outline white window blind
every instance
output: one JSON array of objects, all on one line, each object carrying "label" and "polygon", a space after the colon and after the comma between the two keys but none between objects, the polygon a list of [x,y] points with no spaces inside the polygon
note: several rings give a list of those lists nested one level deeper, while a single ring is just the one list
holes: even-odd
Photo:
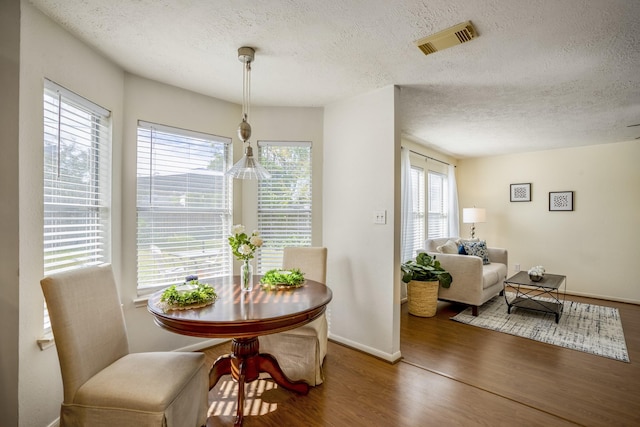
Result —
[{"label": "white window blind", "polygon": [[231,139],[162,125],[139,121],[137,143],[137,268],[138,288],[142,293],[173,284],[182,283],[187,275],[197,275],[199,279],[204,279],[232,274],[231,255],[227,240],[231,226],[231,180],[224,175],[231,162]]},{"label": "white window blind", "polygon": [[431,239],[435,238],[448,237],[448,197],[447,176],[441,173],[430,171],[428,173],[428,209],[427,230],[428,238]]},{"label": "white window blind", "polygon": [[257,261],[258,273],[262,274],[270,269],[282,267],[282,249],[288,246],[310,246],[312,234],[312,183],[311,142],[268,142],[260,141],[258,145],[259,149],[259,161],[272,175],[271,179],[258,181],[258,228],[265,243],[258,252]]},{"label": "white window blind", "polygon": [[[44,275],[110,262],[111,131],[110,114],[111,112],[46,79],[44,91],[44,180],[43,185],[44,205]],[[48,315],[45,307],[44,331],[50,330]]]},{"label": "white window blind", "polygon": [[411,241],[411,247],[409,255],[410,258],[414,257],[416,250],[424,247],[425,233],[425,217],[426,213],[425,204],[425,177],[424,170],[421,168],[412,166],[411,171],[413,212],[413,231]]}]

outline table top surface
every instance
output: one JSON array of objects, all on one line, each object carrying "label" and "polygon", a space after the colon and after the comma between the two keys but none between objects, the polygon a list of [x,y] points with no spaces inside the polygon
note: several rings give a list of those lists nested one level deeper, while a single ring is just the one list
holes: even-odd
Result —
[{"label": "table top surface", "polygon": [[567,277],[564,275],[551,274],[545,273],[541,281],[535,282],[530,279],[528,273],[525,271],[519,271],[519,272],[505,280],[505,283],[511,284],[524,285],[548,288],[556,289],[559,288],[562,283]]},{"label": "table top surface", "polygon": [[215,338],[232,337],[236,338],[251,337],[288,330],[309,322],[320,316],[325,310],[332,297],[332,292],[326,285],[308,279],[302,287],[288,290],[270,290],[262,288],[259,283],[260,276],[254,276],[254,290],[244,293],[240,287],[240,276],[229,276],[229,277],[201,280],[214,287],[219,298],[212,304],[200,308],[181,310],[165,310],[159,302],[163,290],[152,294],[148,301],[147,309],[154,317],[156,324],[173,332],[185,335]]}]

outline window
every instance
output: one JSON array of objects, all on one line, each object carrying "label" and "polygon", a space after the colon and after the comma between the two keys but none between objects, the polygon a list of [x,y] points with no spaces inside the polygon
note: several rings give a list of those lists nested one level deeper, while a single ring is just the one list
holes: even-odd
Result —
[{"label": "window", "polygon": [[448,198],[447,175],[432,171],[428,171],[428,213],[427,226],[429,239],[439,238],[448,236]]},{"label": "window", "polygon": [[[44,206],[44,275],[110,262],[110,211],[111,155],[110,112],[50,81],[45,80],[44,99],[44,179],[43,184]],[[48,315],[45,308],[45,331],[50,330]]]},{"label": "window", "polygon": [[184,281],[185,276],[195,274],[201,279],[228,275],[232,273],[231,255],[227,240],[231,225],[231,180],[224,175],[231,162],[231,139],[139,121],[137,143],[137,278],[139,291],[148,291]]},{"label": "window", "polygon": [[425,178],[424,169],[413,166],[411,168],[411,184],[413,208],[412,207],[413,217],[413,233],[410,244],[411,246],[407,259],[414,257],[416,250],[424,247],[425,233]]},{"label": "window", "polygon": [[282,249],[288,246],[311,246],[312,229],[311,142],[259,142],[259,161],[272,175],[272,179],[259,181],[258,190],[258,228],[264,240],[264,244],[257,256],[258,273],[262,274],[272,268],[280,268],[282,264]]}]

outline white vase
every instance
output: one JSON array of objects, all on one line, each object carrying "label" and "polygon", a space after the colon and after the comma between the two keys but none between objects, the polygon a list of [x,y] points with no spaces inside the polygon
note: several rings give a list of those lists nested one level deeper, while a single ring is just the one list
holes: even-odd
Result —
[{"label": "white vase", "polygon": [[245,260],[241,266],[240,273],[241,287],[243,291],[251,291],[253,288],[253,268],[249,261],[250,260]]}]

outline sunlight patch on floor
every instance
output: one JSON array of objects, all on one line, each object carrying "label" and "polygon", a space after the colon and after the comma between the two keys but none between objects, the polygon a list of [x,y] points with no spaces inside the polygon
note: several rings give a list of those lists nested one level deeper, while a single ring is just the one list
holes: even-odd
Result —
[{"label": "sunlight patch on floor", "polygon": [[[251,383],[245,385],[245,396],[244,415],[264,415],[275,411],[278,406],[276,402],[263,400],[263,395],[278,389],[278,385],[272,381],[263,379],[259,379]],[[231,379],[227,379],[218,383],[209,393],[209,398],[210,406],[208,412],[208,417],[215,416],[235,416],[236,410],[238,391],[237,383]]]}]

